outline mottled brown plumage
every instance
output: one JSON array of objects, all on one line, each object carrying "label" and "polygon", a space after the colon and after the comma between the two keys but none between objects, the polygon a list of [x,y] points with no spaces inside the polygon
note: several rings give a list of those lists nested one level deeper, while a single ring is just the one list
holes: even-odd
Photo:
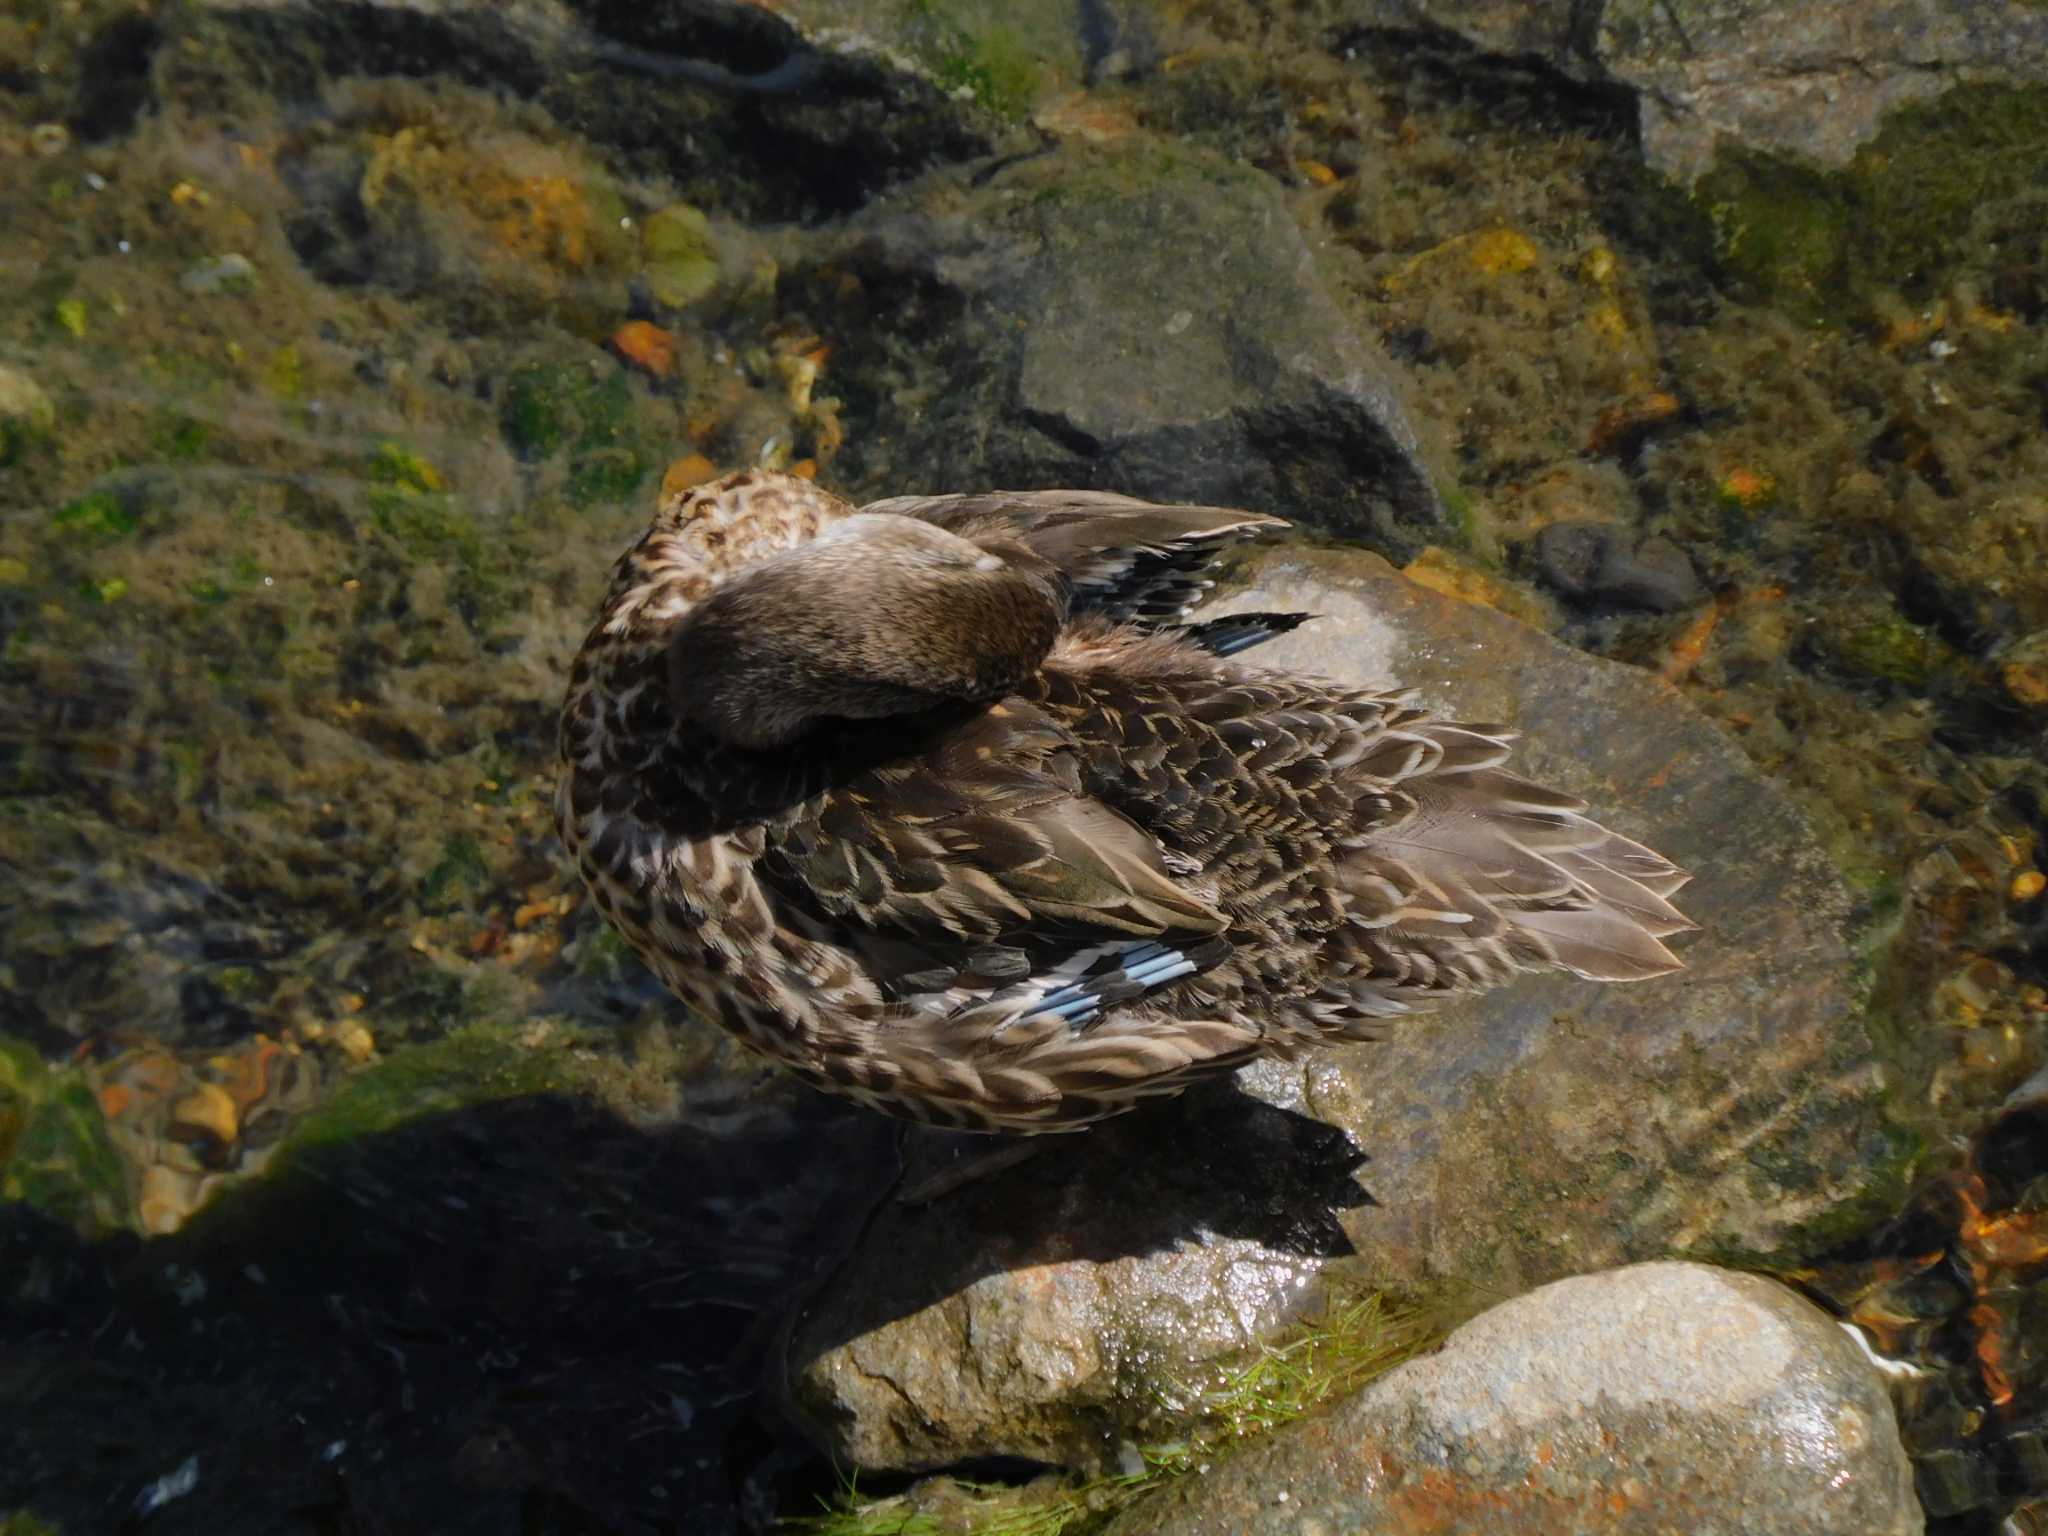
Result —
[{"label": "mottled brown plumage", "polygon": [[1373,1036],[1387,1018],[1542,967],[1625,981],[1677,968],[1660,939],[1690,926],[1667,900],[1687,878],[1658,855],[1586,819],[1581,803],[1506,772],[1507,732],[1435,719],[1408,697],[1265,672],[1231,658],[1303,616],[1254,614],[1185,625],[1217,553],[1286,526],[1272,517],[1075,491],[893,499],[857,511],[804,480],[748,472],[672,497],[626,556],[573,672],[562,720],[557,824],[599,906],[677,995],[812,1082],[887,1111],[943,1125],[1027,1131],[1067,1130],[1262,1054]]}]

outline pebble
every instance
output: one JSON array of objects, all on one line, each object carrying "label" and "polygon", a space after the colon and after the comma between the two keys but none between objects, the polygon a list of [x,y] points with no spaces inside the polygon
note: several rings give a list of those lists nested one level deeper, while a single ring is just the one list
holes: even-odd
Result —
[{"label": "pebble", "polygon": [[251,259],[238,253],[228,253],[202,262],[187,270],[179,279],[182,289],[196,295],[208,295],[224,291],[240,291],[254,282],[257,270]]},{"label": "pebble", "polygon": [[1570,521],[1554,523],[1540,530],[1535,543],[1539,572],[1546,582],[1562,595],[1582,602],[1662,613],[1681,611],[1706,595],[1688,554],[1672,540],[1656,535],[1635,543],[1627,530],[1601,522]]}]

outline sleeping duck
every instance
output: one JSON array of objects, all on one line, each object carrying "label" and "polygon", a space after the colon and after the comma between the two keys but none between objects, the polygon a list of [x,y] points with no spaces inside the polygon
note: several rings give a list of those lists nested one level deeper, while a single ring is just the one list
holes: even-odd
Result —
[{"label": "sleeping duck", "polygon": [[1692,926],[1667,900],[1688,878],[1660,855],[1589,820],[1583,803],[1507,772],[1509,732],[1436,718],[1410,697],[1262,670],[1238,657],[1305,616],[1274,613],[1189,622],[1219,554],[1287,526],[1275,517],[1075,490],[895,498],[856,509],[803,478],[747,471],[672,496],[624,557],[570,678],[560,729],[559,830],[599,908],[678,997],[813,1084],[890,1113],[952,1128],[1023,1132],[1068,1131],[1265,1055],[1373,1038],[1392,1018],[1544,968],[1605,980],[1644,979],[1679,967],[1661,939]]}]

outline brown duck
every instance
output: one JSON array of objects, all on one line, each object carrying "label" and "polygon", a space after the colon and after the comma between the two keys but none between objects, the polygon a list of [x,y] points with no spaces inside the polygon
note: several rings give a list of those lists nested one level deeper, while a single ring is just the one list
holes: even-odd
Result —
[{"label": "brown duck", "polygon": [[1435,718],[1409,697],[1260,670],[1236,656],[1305,616],[1277,613],[1185,622],[1220,552],[1287,526],[1271,516],[1074,491],[898,498],[856,509],[798,477],[751,471],[672,496],[626,555],[573,670],[561,721],[557,825],[599,907],[676,995],[810,1082],[889,1112],[951,1127],[1032,1132],[1072,1129],[1259,1056],[1375,1037],[1389,1018],[1541,968],[1628,981],[1679,967],[1660,939],[1691,926],[1667,900],[1688,878],[1661,856],[1590,821],[1582,802],[1506,772],[1508,732]]}]

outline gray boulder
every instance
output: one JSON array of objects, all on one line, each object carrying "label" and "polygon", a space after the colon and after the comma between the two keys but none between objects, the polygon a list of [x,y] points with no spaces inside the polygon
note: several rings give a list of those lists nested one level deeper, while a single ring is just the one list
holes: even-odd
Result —
[{"label": "gray boulder", "polygon": [[1189,1478],[1114,1524],[1113,1536],[1285,1536],[1338,1531],[1364,1536],[1454,1529],[1468,1536],[1646,1536],[1676,1530],[1764,1536],[1914,1536],[1924,1525],[1883,1381],[1853,1341],[1814,1307],[1771,1280],[1689,1264],[1655,1263],[1556,1282],[1490,1310],[1454,1333],[1439,1353],[1403,1365],[1343,1404],[1243,1449],[1210,1474]]},{"label": "gray boulder", "polygon": [[834,471],[875,493],[982,486],[1083,486],[1257,509],[1313,505],[1325,527],[1407,554],[1428,543],[1456,543],[1402,405],[1394,370],[1351,326],[1320,282],[1314,257],[1270,177],[1204,152],[1139,137],[1110,148],[1068,147],[987,173],[948,172],[876,203],[811,261],[859,277],[874,311],[833,365],[839,386],[874,409],[849,411],[848,445]]},{"label": "gray boulder", "polygon": [[1901,1199],[1921,1142],[1901,1120],[1923,1076],[1871,1000],[1871,927],[1791,804],[1725,738],[1653,675],[1584,657],[1499,614],[1413,585],[1371,555],[1286,547],[1268,554],[1222,608],[1309,610],[1322,619],[1260,651],[1266,662],[1369,684],[1405,680],[1447,713],[1519,725],[1526,769],[1593,802],[1603,818],[1695,871],[1679,902],[1703,929],[1684,944],[1685,973],[1627,987],[1536,977],[1472,1004],[1399,1024],[1384,1041],[1246,1069],[1236,1080],[1052,1143],[1027,1162],[923,1207],[887,1206],[788,1341],[791,1393],[837,1456],[864,1467],[920,1468],[993,1453],[1087,1462],[1144,1433],[1160,1400],[1214,1357],[1270,1336],[1332,1281],[1386,1283],[1459,1309],[1571,1273],[1667,1255],[1791,1263]]},{"label": "gray boulder", "polygon": [[1710,166],[1721,141],[1791,155],[1824,166],[1840,166],[1877,133],[1884,114],[1910,102],[1931,99],[1961,81],[2037,82],[2048,80],[2048,11],[2022,0],[1597,0],[1590,5],[1573,0],[1364,0],[1343,0],[1324,9],[1352,23],[1427,27],[1497,55],[1538,58],[1576,79],[1628,86],[1638,97],[1644,153],[1650,164],[1689,184]]}]

